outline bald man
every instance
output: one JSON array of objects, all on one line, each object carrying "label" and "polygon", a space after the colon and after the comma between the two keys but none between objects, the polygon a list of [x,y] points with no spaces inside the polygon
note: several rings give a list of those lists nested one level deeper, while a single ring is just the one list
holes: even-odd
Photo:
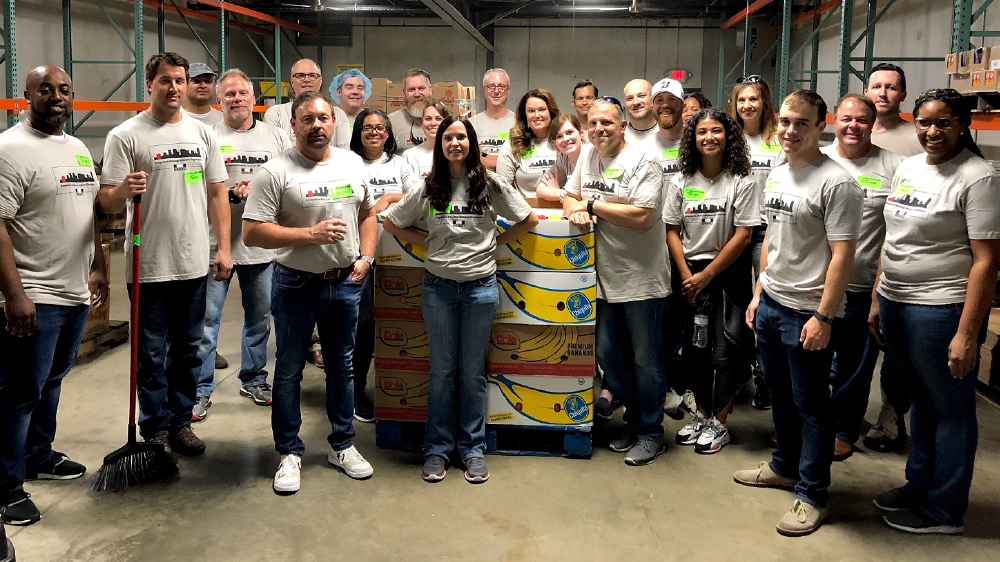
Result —
[{"label": "bald man", "polygon": [[658,131],[656,116],[652,113],[652,85],[644,79],[636,79],[627,83],[624,89],[624,106],[628,114],[628,125],[625,131],[625,140],[630,144],[635,144],[655,136]]},{"label": "bald man", "polygon": [[[294,144],[296,139],[291,124],[292,114],[291,110],[292,104],[297,96],[305,92],[321,91],[323,79],[320,67],[312,59],[301,59],[291,66],[290,86],[292,93],[288,102],[270,107],[263,116],[263,121],[277,127],[287,133],[290,143]],[[347,114],[340,107],[334,106],[335,130],[331,144],[339,148],[349,149],[350,139],[350,130],[340,125],[349,121]]]},{"label": "bald man", "polygon": [[95,229],[94,202],[99,189],[90,152],[81,141],[64,133],[64,124],[73,111],[74,92],[71,78],[57,66],[41,66],[28,73],[24,95],[29,104],[27,119],[0,135],[0,312],[6,328],[0,332],[0,514],[5,524],[28,525],[40,520],[40,513],[23,489],[23,481],[39,479],[67,480],[82,477],[87,468],[52,449],[62,379],[73,366],[91,303],[96,307],[105,306],[108,290],[104,258]]}]

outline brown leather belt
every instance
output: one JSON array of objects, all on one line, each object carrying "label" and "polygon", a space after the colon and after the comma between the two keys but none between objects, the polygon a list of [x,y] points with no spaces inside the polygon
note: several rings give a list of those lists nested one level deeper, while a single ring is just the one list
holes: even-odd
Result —
[{"label": "brown leather belt", "polygon": [[326,280],[333,279],[337,279],[349,275],[353,272],[354,268],[353,263],[351,266],[344,268],[338,268],[330,269],[326,271],[318,273],[309,272],[288,267],[282,264],[275,262],[277,266],[294,273],[314,277],[319,277]]}]

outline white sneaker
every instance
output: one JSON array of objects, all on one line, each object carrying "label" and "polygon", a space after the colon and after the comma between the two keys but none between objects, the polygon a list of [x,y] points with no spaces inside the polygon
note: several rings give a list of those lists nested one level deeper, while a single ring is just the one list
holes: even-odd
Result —
[{"label": "white sneaker", "polygon": [[685,391],[684,395],[679,395],[672,389],[668,389],[664,405],[664,413],[673,419],[680,420],[688,413],[693,413],[697,411],[697,407],[694,395],[691,391]]},{"label": "white sneaker", "polygon": [[707,426],[708,422],[699,412],[695,412],[692,416],[691,421],[679,430],[675,438],[675,442],[679,445],[692,445],[696,444],[700,436]]},{"label": "white sneaker", "polygon": [[726,426],[713,417],[708,421],[704,430],[698,438],[695,447],[695,452],[702,454],[711,454],[719,452],[722,448],[730,442],[730,436]]},{"label": "white sneaker", "polygon": [[295,454],[281,455],[279,466],[273,480],[273,488],[275,492],[282,493],[293,493],[298,491],[300,487],[300,480],[301,458]]},{"label": "white sneaker", "polygon": [[373,473],[373,469],[370,463],[366,461],[353,445],[348,448],[341,451],[334,451],[331,446],[328,456],[328,462],[332,465],[342,470],[350,477],[356,479],[365,479],[371,477]]}]

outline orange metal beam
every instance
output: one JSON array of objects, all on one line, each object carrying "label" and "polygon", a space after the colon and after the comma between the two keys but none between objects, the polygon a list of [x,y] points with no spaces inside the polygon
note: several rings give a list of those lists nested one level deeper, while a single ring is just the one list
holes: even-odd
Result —
[{"label": "orange metal beam", "polygon": [[810,10],[802,14],[793,21],[793,25],[796,24],[801,23],[810,19],[815,15],[822,15],[836,8],[841,4],[841,0],[831,0],[821,5],[816,9]]},{"label": "orange metal beam", "polygon": [[281,27],[316,36],[322,35],[318,30],[304,26],[298,24],[290,21],[277,18],[240,6],[219,0],[192,0],[199,3],[218,8],[218,9],[240,14]]},{"label": "orange metal beam", "polygon": [[721,31],[724,31],[767,5],[772,3],[775,0],[756,0],[755,2],[726,21],[720,28]]},{"label": "orange metal beam", "polygon": [[[168,3],[164,3],[163,7],[165,12],[174,13],[180,13],[187,17],[199,19],[206,21],[217,22],[218,18],[210,14],[182,7],[175,9],[174,6]],[[242,24],[247,30],[266,35],[273,36],[274,34],[273,30],[250,24]],[[160,0],[142,0],[145,7],[159,8],[160,4]],[[228,20],[227,25],[232,28],[240,25],[236,23]],[[135,0],[125,0],[133,3]]]}]

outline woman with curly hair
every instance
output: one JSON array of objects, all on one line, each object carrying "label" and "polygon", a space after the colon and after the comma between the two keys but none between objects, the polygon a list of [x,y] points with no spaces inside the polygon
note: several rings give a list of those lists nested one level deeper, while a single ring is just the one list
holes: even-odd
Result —
[{"label": "woman with curly hair", "polygon": [[682,355],[683,372],[690,378],[687,387],[693,390],[697,405],[690,422],[677,433],[676,442],[681,445],[694,445],[696,453],[714,454],[731,441],[726,422],[739,386],[749,375],[749,354],[753,347],[753,335],[742,319],[752,296],[746,277],[748,263],[744,250],[750,242],[752,228],[760,224],[759,203],[745,139],[737,123],[721,109],[706,109],[696,114],[686,123],[679,150],[679,172],[671,179],[665,194],[663,219],[667,226],[667,245],[681,278],[681,285],[687,305],[683,313],[685,339]]},{"label": "woman with curly hair", "polygon": [[511,129],[509,141],[502,149],[498,157],[496,173],[505,185],[512,186],[525,197],[536,198],[536,188],[541,182],[545,173],[555,164],[558,153],[555,145],[548,137],[550,123],[561,114],[555,99],[549,91],[542,89],[533,89],[526,93],[519,102],[515,112],[515,126]]}]

